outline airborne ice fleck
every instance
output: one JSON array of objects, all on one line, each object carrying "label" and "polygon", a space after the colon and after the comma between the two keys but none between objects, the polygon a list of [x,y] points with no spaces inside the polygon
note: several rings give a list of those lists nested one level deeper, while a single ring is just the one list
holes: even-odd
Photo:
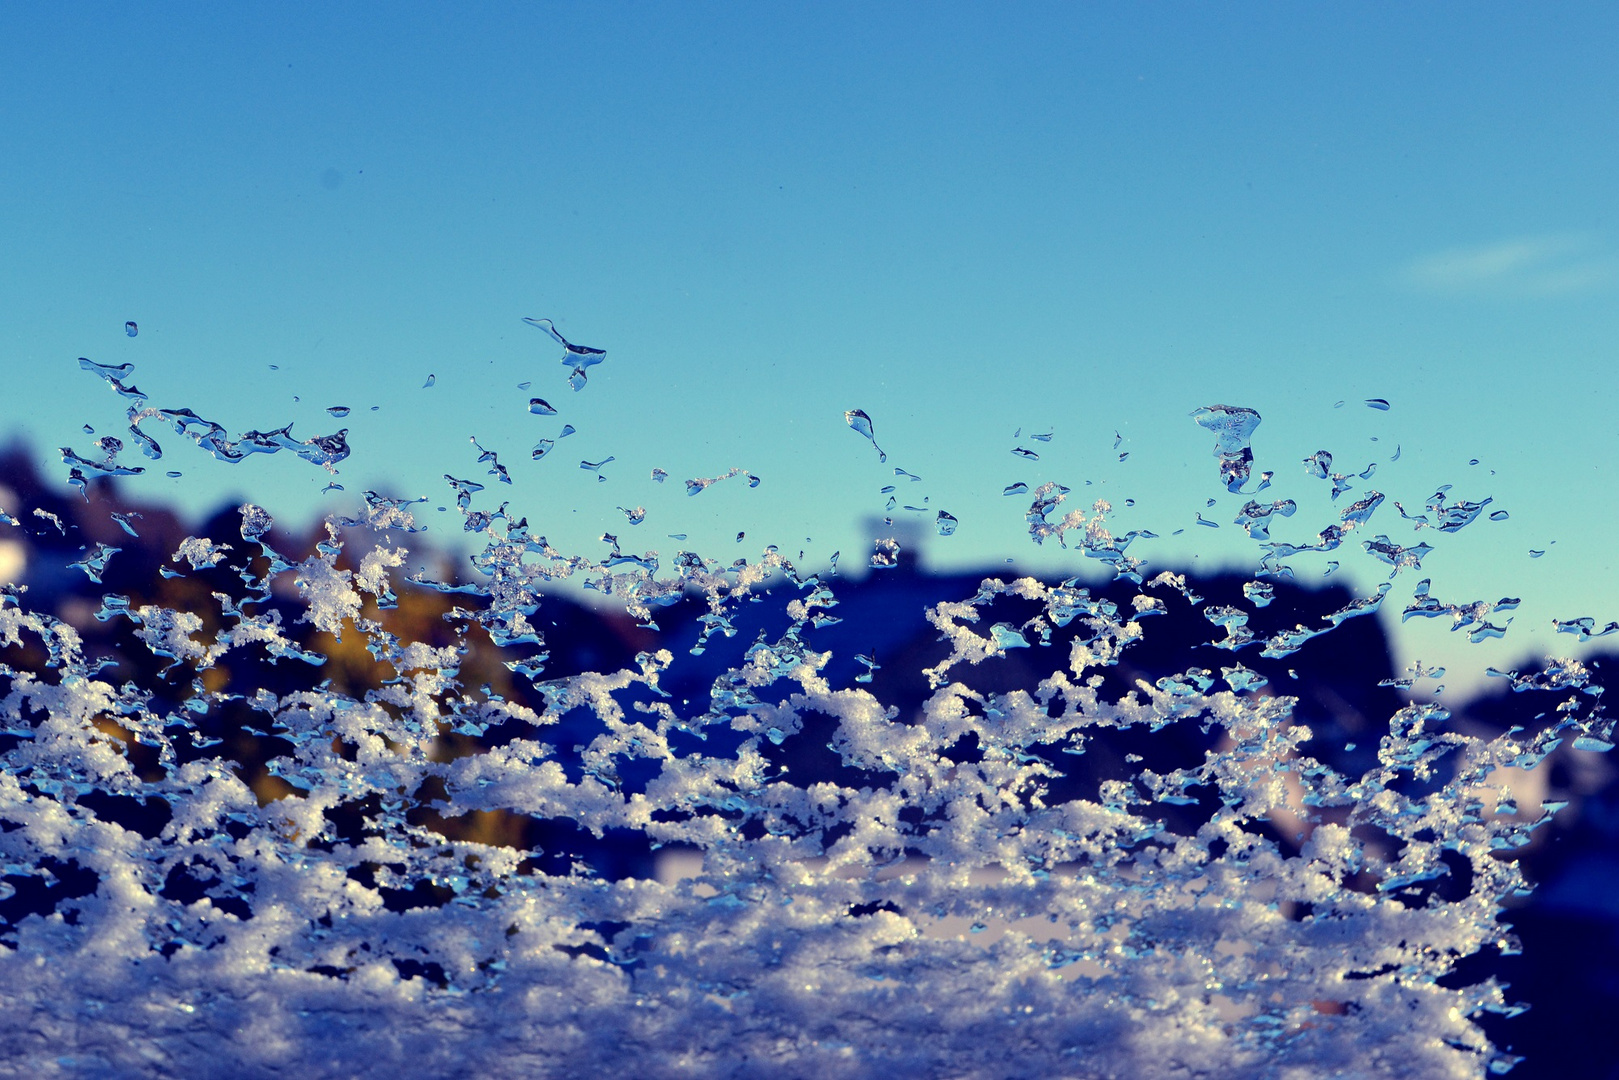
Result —
[{"label": "airborne ice fleck", "polygon": [[1216,442],[1213,453],[1219,460],[1221,480],[1231,492],[1238,493],[1249,477],[1252,460],[1251,437],[1261,421],[1260,413],[1250,408],[1222,405],[1212,405],[1194,410],[1191,416],[1198,425],[1215,434]]},{"label": "airborne ice fleck", "polygon": [[863,410],[857,409],[845,411],[845,419],[848,426],[871,441],[878,453],[880,462],[886,463],[887,457],[885,453],[876,442],[872,420]]}]

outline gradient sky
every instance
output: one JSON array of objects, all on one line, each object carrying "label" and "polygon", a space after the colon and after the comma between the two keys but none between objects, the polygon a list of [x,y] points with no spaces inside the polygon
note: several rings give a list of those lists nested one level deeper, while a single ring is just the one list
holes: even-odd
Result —
[{"label": "gradient sky", "polygon": [[[1221,563],[1244,551],[1194,407],[1222,402],[1260,410],[1255,462],[1302,511],[1275,535],[1303,541],[1335,516],[1299,459],[1327,447],[1345,472],[1382,462],[1372,486],[1414,509],[1441,483],[1512,514],[1450,536],[1414,535],[1386,505],[1366,532],[1437,545],[1423,568],[1443,600],[1526,598],[1509,638],[1459,653],[1499,664],[1526,650],[1573,649],[1547,632],[1551,617],[1619,618],[1612,540],[1618,439],[1619,10],[1611,5],[530,5],[8,5],[0,9],[0,434],[89,453],[82,424],[117,433],[121,401],[75,362],[131,363],[152,405],[190,408],[232,429],[351,430],[343,493],[318,494],[330,477],[287,454],[226,467],[169,433],[164,460],[133,491],[201,508],[247,496],[294,520],[341,508],[367,485],[449,503],[442,473],[486,480],[468,436],[499,453],[517,483],[499,492],[561,546],[594,552],[605,529],[639,550],[689,545],[730,559],[773,542],[815,560],[853,549],[896,464],[924,477],[896,494],[957,515],[960,531],[926,546],[936,566],[1069,567],[1075,554],[1033,550],[1007,483],[1055,480],[1117,504],[1119,528],[1153,528],[1158,560]],[[559,348],[520,317],[551,317],[570,339],[608,351],[581,393],[568,389]],[[1460,636],[1424,622],[1404,638],[1408,657],[1456,654]],[[757,490],[729,480],[688,501],[679,482],[736,466],[765,478]],[[842,420],[856,406],[873,416],[887,465]],[[1383,575],[1347,545],[1343,573],[1368,591]],[[567,421],[579,429],[541,463],[528,450]],[[602,483],[576,463],[613,456]],[[534,394],[560,408],[556,418],[527,413]],[[1403,602],[1419,574],[1404,573],[1390,599]],[[649,508],[633,530],[616,507]]]}]

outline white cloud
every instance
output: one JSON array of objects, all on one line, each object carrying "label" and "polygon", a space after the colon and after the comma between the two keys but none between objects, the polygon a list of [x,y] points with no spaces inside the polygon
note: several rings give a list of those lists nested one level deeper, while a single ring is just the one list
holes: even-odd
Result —
[{"label": "white cloud", "polygon": [[1619,260],[1605,250],[1593,236],[1582,234],[1566,233],[1517,237],[1483,245],[1443,250],[1413,259],[1400,270],[1396,278],[1403,286],[1423,292],[1468,295],[1552,296],[1591,291],[1619,282]]}]

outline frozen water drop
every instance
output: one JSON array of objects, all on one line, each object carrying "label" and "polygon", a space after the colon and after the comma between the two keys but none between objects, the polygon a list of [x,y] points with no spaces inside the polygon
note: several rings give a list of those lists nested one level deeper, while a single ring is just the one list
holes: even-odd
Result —
[{"label": "frozen water drop", "polygon": [[134,321],[126,321],[124,328],[125,332],[128,337],[133,338],[138,335],[138,324]]},{"label": "frozen water drop", "polygon": [[531,414],[538,415],[555,415],[557,410],[542,398],[535,397],[530,399],[528,406],[528,410]]},{"label": "frozen water drop", "polygon": [[949,536],[955,533],[959,523],[957,518],[945,511],[940,510],[937,515],[935,523],[937,533],[941,536]]},{"label": "frozen water drop", "polygon": [[869,415],[859,408],[845,411],[845,419],[848,426],[871,441],[878,453],[880,462],[886,463],[887,457],[885,453],[876,442],[873,423]]},{"label": "frozen water drop", "polygon": [[422,388],[430,388],[434,386],[436,382],[436,376],[430,373],[427,377]]},{"label": "frozen water drop", "polygon": [[344,406],[333,406],[326,409],[326,412],[330,415],[337,418],[347,417],[351,411],[350,407]]},{"label": "frozen water drop", "polygon": [[1224,405],[1213,405],[1194,410],[1190,415],[1197,424],[1216,435],[1216,443],[1213,453],[1219,460],[1219,469],[1222,481],[1230,492],[1239,492],[1248,479],[1253,458],[1251,440],[1253,433],[1262,420],[1258,412],[1249,408]]}]

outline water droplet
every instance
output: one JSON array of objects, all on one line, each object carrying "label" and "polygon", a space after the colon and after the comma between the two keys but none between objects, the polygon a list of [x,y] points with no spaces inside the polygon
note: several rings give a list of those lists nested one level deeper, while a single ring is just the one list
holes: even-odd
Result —
[{"label": "water droplet", "polygon": [[661,484],[666,480],[669,475],[667,471],[660,468],[654,468],[651,472],[651,479],[656,482]]},{"label": "water droplet", "polygon": [[128,337],[133,338],[138,335],[138,324],[134,321],[126,321],[124,328],[125,332]]},{"label": "water droplet", "polygon": [[165,475],[170,478],[179,478],[182,476],[182,472],[177,470],[167,471]]},{"label": "water droplet", "polygon": [[630,510],[621,506],[617,508],[625,514],[630,525],[639,525],[644,521],[646,514],[646,509],[640,505]]},{"label": "water droplet", "polygon": [[1489,520],[1496,521],[1503,521],[1509,518],[1509,512],[1504,510],[1499,510],[1489,514]]},{"label": "water droplet", "polygon": [[526,391],[531,388],[532,381],[526,380],[517,384],[517,389]]},{"label": "water droplet", "polygon": [[1329,451],[1322,449],[1303,459],[1303,464],[1307,473],[1312,476],[1319,479],[1326,479],[1330,473],[1333,456]]},{"label": "water droplet", "polygon": [[348,407],[344,406],[334,406],[326,409],[326,412],[330,415],[337,418],[342,418],[348,416],[352,410]]},{"label": "water droplet", "polygon": [[543,399],[537,397],[529,399],[528,410],[531,414],[538,415],[555,415],[557,410]]},{"label": "water droplet", "polygon": [[430,373],[427,377],[422,388],[430,388],[434,386],[436,382],[436,376]]},{"label": "water droplet", "polygon": [[574,368],[570,373],[568,380],[570,387],[576,392],[582,389],[586,385],[587,376],[584,368]]},{"label": "water droplet", "polygon": [[880,494],[893,494],[897,489],[895,485],[886,485],[880,489]]},{"label": "water droplet", "polygon": [[1049,431],[1044,433],[1031,434],[1030,438],[1037,441],[1050,442],[1055,432]]},{"label": "water droplet", "polygon": [[935,523],[937,533],[941,536],[949,536],[955,533],[959,523],[958,519],[947,512],[940,510],[937,515]]},{"label": "water droplet", "polygon": [[95,433],[95,429],[89,424],[82,425],[83,432],[88,435],[92,435]]},{"label": "water droplet", "polygon": [[533,448],[531,453],[532,459],[538,461],[548,454],[555,447],[555,441],[548,439],[541,439]]},{"label": "water droplet", "polygon": [[1387,400],[1379,398],[1365,399],[1365,405],[1370,408],[1381,411],[1388,411],[1390,408],[1390,404]]},{"label": "water droplet", "polygon": [[848,426],[871,441],[878,453],[880,462],[886,463],[887,457],[885,453],[876,442],[873,423],[868,414],[858,408],[845,411],[845,419]]},{"label": "water droplet", "polygon": [[1480,459],[1474,458],[1469,460],[1469,466],[1476,466],[1480,464]]},{"label": "water droplet", "polygon": [[1340,400],[1335,402],[1333,408],[1341,408],[1346,404],[1346,400]]},{"label": "water droplet", "polygon": [[565,424],[559,433],[558,438],[563,438],[575,434],[577,429],[572,424]]},{"label": "water droplet", "polygon": [[1019,447],[1015,447],[1009,452],[1026,460],[1038,460],[1039,456],[1036,452]]},{"label": "water droplet", "polygon": [[922,478],[903,469],[896,467],[894,470],[894,476],[904,476],[913,482],[920,482]]},{"label": "water droplet", "polygon": [[736,534],[735,541],[739,543],[743,540],[745,536],[745,532],[740,531]]},{"label": "water droplet", "polygon": [[344,490],[344,486],[335,482],[331,482],[321,489],[321,494],[324,494],[336,491],[340,492]]},{"label": "water droplet", "polygon": [[1003,491],[1003,496],[1009,496],[1025,494],[1029,491],[1028,484],[1021,482],[1016,482],[1006,487]]},{"label": "water droplet", "polygon": [[679,541],[686,541],[689,535],[682,533],[677,534],[668,534],[669,538]]},{"label": "water droplet", "polygon": [[1121,452],[1118,456],[1118,461],[1122,463],[1128,459],[1130,455],[1130,452]]},{"label": "water droplet", "polygon": [[599,471],[601,467],[614,460],[616,457],[610,456],[601,461],[593,463],[585,460],[581,460],[579,467],[583,470],[595,472]]}]

